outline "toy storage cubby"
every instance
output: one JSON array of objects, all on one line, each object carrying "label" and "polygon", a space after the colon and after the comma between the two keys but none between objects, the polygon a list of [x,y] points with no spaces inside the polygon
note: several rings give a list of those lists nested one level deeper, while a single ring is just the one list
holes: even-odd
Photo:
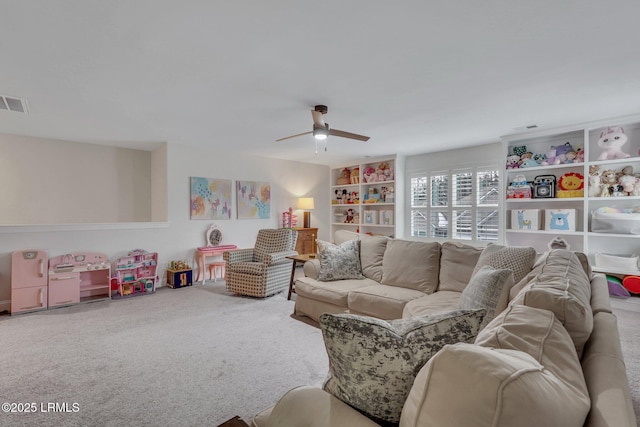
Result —
[{"label": "toy storage cubby", "polygon": [[356,232],[378,234],[394,236],[396,231],[395,223],[395,182],[396,164],[395,157],[390,158],[368,159],[366,163],[350,164],[332,168],[331,173],[331,236],[338,228]]},{"label": "toy storage cubby", "polygon": [[[546,251],[551,240],[557,237],[565,240],[572,250],[584,252],[589,256],[594,271],[618,274],[640,275],[640,270],[624,270],[598,267],[596,260],[598,254],[617,254],[624,256],[640,253],[640,234],[605,232],[594,232],[592,226],[594,212],[599,208],[622,210],[640,209],[640,187],[634,192],[630,186],[624,192],[619,181],[623,174],[640,176],[640,115],[599,121],[555,130],[539,131],[502,137],[506,160],[504,174],[505,201],[504,205],[505,239],[506,244],[533,246],[540,252]],[[607,129],[621,127],[627,140],[619,149],[630,157],[602,156],[605,151],[598,143],[602,133],[607,137]],[[509,185],[524,178],[529,186],[536,177],[555,175],[554,195],[548,195],[548,188],[530,186],[531,198],[521,197],[527,192]],[[533,163],[537,154],[549,155],[552,146],[559,147],[569,142],[576,153],[583,151],[580,155],[565,157],[550,164]],[[540,222],[538,229],[524,227],[517,221],[539,210]],[[525,165],[513,168],[514,151],[521,152],[523,147],[534,156],[530,159],[524,158]],[[550,214],[561,214],[567,223],[564,227],[549,228]],[[577,189],[575,185],[579,176],[583,177],[583,188]],[[640,179],[629,179],[633,187],[640,186]],[[570,184],[568,191],[561,188],[561,182]],[[610,181],[604,178],[608,173]]]},{"label": "toy storage cubby", "polygon": [[158,256],[157,252],[148,252],[144,250],[138,249],[130,252],[127,256],[118,258],[116,262],[114,282],[111,285],[116,288],[116,292],[112,294],[112,298],[116,299],[151,294],[155,292],[157,278]]}]

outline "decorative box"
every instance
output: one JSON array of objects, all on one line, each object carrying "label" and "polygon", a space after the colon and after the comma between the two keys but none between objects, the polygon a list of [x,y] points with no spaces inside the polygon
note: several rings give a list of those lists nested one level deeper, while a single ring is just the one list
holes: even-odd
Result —
[{"label": "decorative box", "polygon": [[175,270],[167,269],[167,285],[171,288],[179,288],[192,285],[192,270]]},{"label": "decorative box", "polygon": [[380,211],[380,224],[385,225],[392,225],[394,224],[394,220],[393,218],[394,214],[393,210],[384,210]]},{"label": "decorative box", "polygon": [[552,231],[576,231],[576,209],[545,209],[544,229]]},{"label": "decorative box", "polygon": [[365,210],[364,213],[364,219],[363,223],[366,224],[378,224],[378,212],[373,210]]},{"label": "decorative box", "polygon": [[515,209],[511,211],[511,229],[516,230],[540,230],[540,209]]}]

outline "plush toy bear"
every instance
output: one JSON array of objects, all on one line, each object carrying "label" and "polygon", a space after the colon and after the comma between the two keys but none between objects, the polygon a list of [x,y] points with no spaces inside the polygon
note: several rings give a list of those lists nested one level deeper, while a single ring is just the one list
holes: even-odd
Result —
[{"label": "plush toy bear", "polygon": [[573,148],[569,141],[564,144],[556,147],[556,156],[553,164],[563,164],[568,163],[569,158],[568,157],[568,153],[573,152]]},{"label": "plush toy bear", "polygon": [[519,168],[520,156],[516,155],[511,155],[507,157],[506,165],[506,169],[515,169]]},{"label": "plush toy bear", "polygon": [[598,142],[598,146],[602,149],[602,152],[598,158],[598,160],[609,160],[625,158],[630,158],[629,154],[623,152],[621,148],[628,140],[623,128],[621,127],[608,127],[601,132]]}]

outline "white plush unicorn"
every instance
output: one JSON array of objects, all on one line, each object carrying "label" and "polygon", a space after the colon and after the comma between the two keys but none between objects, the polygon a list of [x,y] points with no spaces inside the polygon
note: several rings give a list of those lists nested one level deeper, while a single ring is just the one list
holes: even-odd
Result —
[{"label": "white plush unicorn", "polygon": [[621,147],[629,140],[622,127],[608,127],[601,132],[598,142],[598,146],[602,149],[602,152],[598,158],[598,160],[611,160],[615,159],[630,158],[629,154],[622,152]]}]

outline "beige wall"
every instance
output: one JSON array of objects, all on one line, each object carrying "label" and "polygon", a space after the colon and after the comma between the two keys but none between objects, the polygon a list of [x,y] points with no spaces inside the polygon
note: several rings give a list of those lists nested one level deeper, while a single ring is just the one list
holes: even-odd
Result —
[{"label": "beige wall", "polygon": [[[147,151],[65,141],[1,134],[0,139],[0,212],[0,225],[82,223],[102,223],[151,221],[152,180],[151,175],[151,152]],[[166,210],[162,220],[166,220]]]}]

